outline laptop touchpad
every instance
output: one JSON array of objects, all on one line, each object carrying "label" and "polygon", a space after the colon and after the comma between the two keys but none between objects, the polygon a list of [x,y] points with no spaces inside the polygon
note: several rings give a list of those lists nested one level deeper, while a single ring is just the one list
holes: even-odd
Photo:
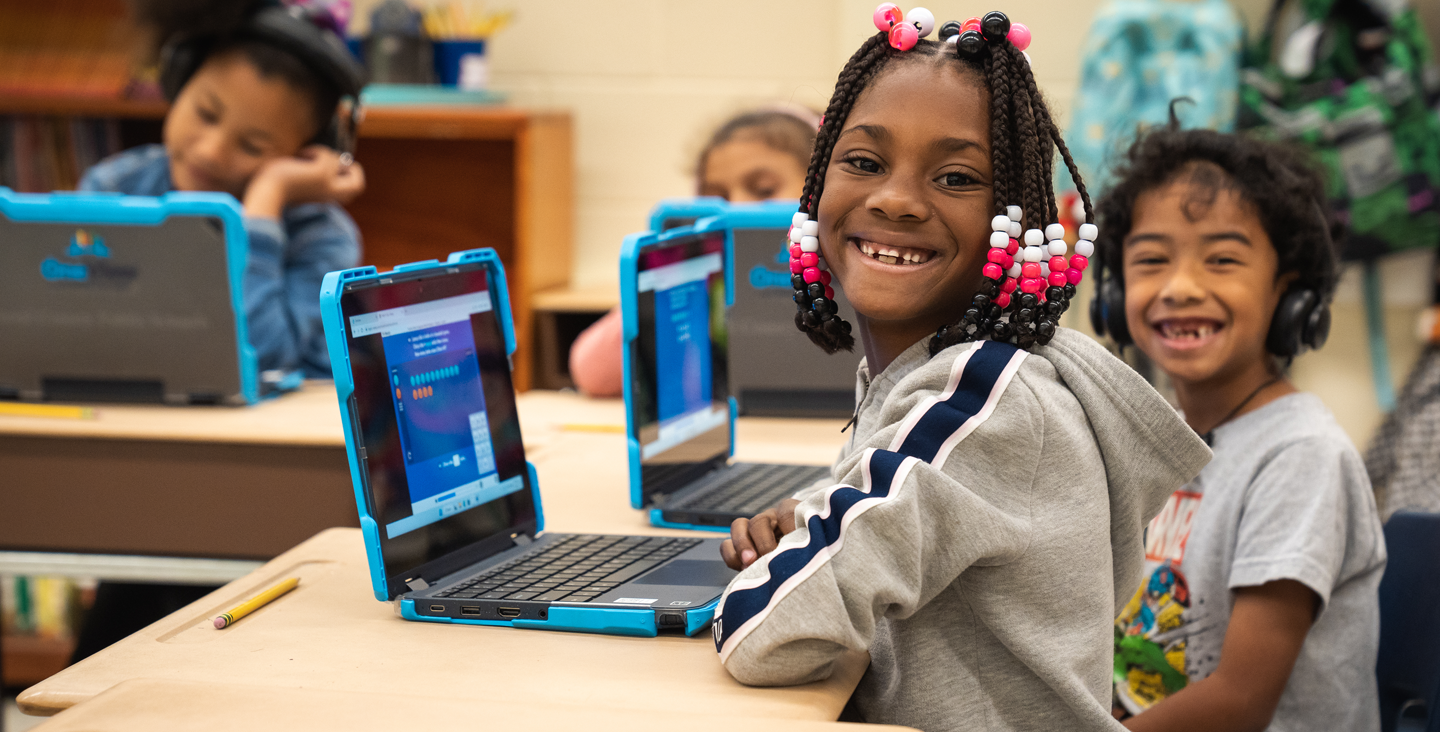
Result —
[{"label": "laptop touchpad", "polygon": [[725,565],[722,561],[710,560],[682,560],[672,561],[634,580],[636,584],[656,585],[725,586],[737,573]]}]

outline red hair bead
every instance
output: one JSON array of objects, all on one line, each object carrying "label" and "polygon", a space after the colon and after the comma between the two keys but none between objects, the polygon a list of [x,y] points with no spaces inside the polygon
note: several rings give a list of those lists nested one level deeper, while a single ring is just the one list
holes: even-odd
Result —
[{"label": "red hair bead", "polygon": [[830,272],[826,270],[821,270],[820,273],[822,284],[829,286],[832,281],[832,276]]},{"label": "red hair bead", "polygon": [[902,21],[904,17],[899,7],[893,3],[887,2],[879,5],[873,13],[872,19],[878,31],[888,32],[891,28]]},{"label": "red hair bead", "polygon": [[1049,276],[1048,283],[1052,286],[1064,286],[1068,281],[1066,273],[1059,271],[1052,271]]},{"label": "red hair bead", "polygon": [[1081,281],[1083,277],[1083,273],[1080,269],[1071,268],[1064,272],[1068,283],[1078,285]]},{"label": "red hair bead", "polygon": [[992,279],[998,279],[1004,276],[1004,270],[997,264],[992,262],[986,264],[982,270],[984,277]]},{"label": "red hair bead", "polygon": [[1001,308],[1006,308],[1010,304],[1011,296],[1008,292],[1003,291],[994,298],[993,302]]},{"label": "red hair bead", "polygon": [[1018,288],[1019,284],[1018,280],[1013,277],[1007,277],[1001,286],[1002,293],[1006,293],[1007,294],[1013,292]]},{"label": "red hair bead", "polygon": [[1036,293],[1040,291],[1042,282],[1038,277],[1034,278],[1026,277],[1020,281],[1020,290],[1025,293]]},{"label": "red hair bead", "polygon": [[792,244],[790,247],[790,255],[792,259],[798,259],[803,253],[803,252],[799,244]]},{"label": "red hair bead", "polygon": [[977,17],[971,17],[964,22],[961,27],[961,33],[972,30],[979,32],[981,28],[981,20]]},{"label": "red hair bead", "polygon": [[799,261],[803,267],[815,267],[818,263],[818,256],[812,252],[806,252],[801,254]]},{"label": "red hair bead", "polygon": [[790,262],[790,267],[792,274],[801,274],[805,269],[798,258],[792,258]]},{"label": "red hair bead", "polygon": [[[834,300],[834,289],[827,284],[825,288],[825,296],[827,299]],[[828,280],[828,277],[822,277],[822,281]],[[824,274],[829,274],[827,273],[821,273]]]},{"label": "red hair bead", "polygon": [[1068,266],[1065,256],[1057,256],[1049,258],[1048,265],[1051,272],[1064,272],[1068,267]]},{"label": "red hair bead", "polygon": [[[1039,263],[1031,262],[1027,262],[1022,265],[1022,277],[1028,279],[1038,279],[1040,276],[1040,267]],[[1022,287],[1024,283],[1022,279]]]},{"label": "red hair bead", "polygon": [[808,267],[803,269],[803,278],[806,283],[814,283],[821,280],[821,272],[814,267]]},{"label": "red hair bead", "polygon": [[1005,259],[1010,256],[1005,253],[1003,249],[992,248],[987,251],[987,261],[1005,266]]},{"label": "red hair bead", "polygon": [[1017,254],[1019,250],[1020,244],[1018,240],[1012,237],[1009,242],[1006,248],[1006,253],[1013,256]]},{"label": "red hair bead", "polygon": [[1015,260],[1013,256],[1006,254],[1004,261],[1000,263],[1006,270],[1010,269],[1013,265]]},{"label": "red hair bead", "polygon": [[1071,257],[1070,266],[1083,272],[1088,266],[1089,261],[1087,257],[1078,254]]}]

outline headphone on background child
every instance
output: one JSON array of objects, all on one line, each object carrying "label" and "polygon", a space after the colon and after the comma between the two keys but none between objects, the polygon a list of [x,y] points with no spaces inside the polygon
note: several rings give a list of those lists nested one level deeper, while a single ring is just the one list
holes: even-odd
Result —
[{"label": "headphone on background child", "polygon": [[[354,135],[361,116],[359,97],[365,82],[365,71],[336,33],[322,28],[311,19],[315,11],[268,1],[250,15],[234,33],[237,38],[258,40],[295,55],[306,66],[340,91],[341,107],[312,141],[343,152],[353,152]],[[165,98],[173,102],[185,84],[202,66],[218,38],[213,33],[191,36],[184,36],[167,41],[161,52],[159,83]]]},{"label": "headphone on background child", "polygon": [[[1310,287],[1292,286],[1281,298],[1273,314],[1266,340],[1266,349],[1275,356],[1290,359],[1307,349],[1319,349],[1327,340],[1331,323],[1330,306],[1320,292]],[[1096,270],[1096,294],[1090,304],[1091,324],[1097,335],[1108,336],[1120,347],[1134,345],[1125,315],[1125,290],[1120,268],[1106,268],[1106,257],[1097,257],[1094,266]],[[1323,240],[1322,244],[1333,263],[1334,251],[1328,220],[1319,204],[1312,201]]]}]

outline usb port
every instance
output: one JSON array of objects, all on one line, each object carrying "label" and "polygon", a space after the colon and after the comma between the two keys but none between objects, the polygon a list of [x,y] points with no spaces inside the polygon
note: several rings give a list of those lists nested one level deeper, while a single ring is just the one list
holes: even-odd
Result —
[{"label": "usb port", "polygon": [[515,618],[520,616],[521,612],[520,608],[510,608],[502,607],[498,609],[499,616],[506,618]]},{"label": "usb port", "polygon": [[462,606],[461,611],[462,615],[471,616],[477,616],[481,614],[481,608],[474,606]]},{"label": "usb port", "polygon": [[437,605],[430,605],[428,609],[432,612],[445,612],[445,606],[436,604]]}]

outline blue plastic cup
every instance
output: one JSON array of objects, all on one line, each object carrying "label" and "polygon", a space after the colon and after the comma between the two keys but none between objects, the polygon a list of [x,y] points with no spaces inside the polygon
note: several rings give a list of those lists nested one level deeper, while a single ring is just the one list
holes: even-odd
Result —
[{"label": "blue plastic cup", "polygon": [[485,54],[486,40],[438,40],[433,42],[436,78],[440,84],[468,90],[482,90],[488,87],[488,64]]}]

